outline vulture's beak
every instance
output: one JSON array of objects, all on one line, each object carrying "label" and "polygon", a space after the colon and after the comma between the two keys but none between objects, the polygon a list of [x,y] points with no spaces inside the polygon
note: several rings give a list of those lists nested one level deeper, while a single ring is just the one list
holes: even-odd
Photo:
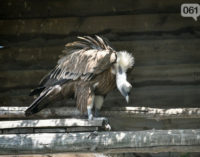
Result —
[{"label": "vulture's beak", "polygon": [[120,72],[118,73],[117,73],[116,77],[116,81],[117,87],[120,92],[125,99],[126,99],[127,103],[129,103],[129,98],[130,92],[132,88],[132,85],[127,81],[127,77],[125,72]]},{"label": "vulture's beak", "polygon": [[129,95],[127,95],[125,99],[126,99],[127,103],[129,103]]},{"label": "vulture's beak", "polygon": [[123,97],[125,98],[127,103],[129,103],[129,98],[130,92],[132,88],[132,86],[128,83],[129,84],[125,84],[118,88]]}]

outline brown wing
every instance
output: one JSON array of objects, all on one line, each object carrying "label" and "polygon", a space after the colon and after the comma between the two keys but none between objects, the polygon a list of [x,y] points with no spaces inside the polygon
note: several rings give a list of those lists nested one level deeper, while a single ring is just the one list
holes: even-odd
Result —
[{"label": "brown wing", "polygon": [[87,109],[87,105],[91,104],[93,100],[93,93],[91,87],[87,84],[81,84],[81,82],[78,86],[78,88],[75,88],[75,94],[77,107],[81,113],[84,113]]},{"label": "brown wing", "polygon": [[56,67],[46,76],[45,76],[40,85],[50,85],[55,84],[59,82],[65,82],[65,80],[75,80],[79,79],[88,80],[92,79],[94,76],[100,73],[109,68],[112,64],[116,62],[116,52],[109,46],[107,42],[98,36],[95,37],[97,38],[92,38],[88,36],[86,37],[79,37],[80,41],[75,42],[67,44],[66,46],[66,50],[64,51],[65,55],[60,58]]}]

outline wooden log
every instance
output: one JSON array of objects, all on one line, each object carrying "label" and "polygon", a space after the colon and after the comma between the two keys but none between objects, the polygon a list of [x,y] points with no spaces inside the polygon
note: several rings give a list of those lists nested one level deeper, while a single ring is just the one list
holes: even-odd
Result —
[{"label": "wooden log", "polygon": [[102,32],[107,32],[109,29],[109,32],[116,33],[118,32],[123,33],[146,32],[162,32],[175,31],[185,29],[189,27],[194,31],[199,29],[200,23],[196,22],[191,18],[184,18],[180,16],[180,13],[176,14],[156,14],[134,15],[130,15],[108,16],[98,16],[83,18],[78,18],[74,17],[62,18],[37,19],[19,20],[0,20],[0,35],[16,35],[18,36],[27,34],[32,35],[60,35],[81,34],[98,34]]},{"label": "wooden log", "polygon": [[102,119],[96,120],[78,119],[73,118],[69,118],[67,119],[52,119],[34,120],[23,120],[5,121],[0,121],[0,129],[21,128],[36,128],[59,127],[80,127],[89,127],[93,126],[98,127],[102,127],[103,125],[103,121]]},{"label": "wooden log", "polygon": [[71,133],[48,133],[38,134],[0,135],[0,142],[1,140],[0,149],[0,155],[23,154],[36,154],[55,153],[74,152],[78,153],[87,152],[118,153],[123,152],[146,152],[150,153],[163,152],[200,152],[200,139],[199,141],[200,133],[200,129],[195,130],[189,129],[187,130],[154,130],[127,132],[103,132]]},{"label": "wooden log", "polygon": [[[175,1],[171,0],[165,1],[161,1],[151,0],[147,2],[143,0],[136,1],[128,0],[124,0],[123,3],[118,0],[113,0],[107,1],[103,0],[100,2],[97,0],[88,0],[84,1],[78,0],[59,1],[53,0],[49,1],[45,0],[41,1],[39,6],[37,0],[24,1],[26,0],[19,0],[18,3],[14,0],[6,1],[8,0],[1,0],[1,8],[0,12],[1,18],[5,18],[5,19],[9,18],[13,19],[14,18],[40,18],[55,17],[78,16],[85,16],[104,15],[117,14],[117,15],[121,14],[156,13],[179,13],[179,11],[181,4],[186,2],[183,0]],[[198,0],[193,0],[193,3],[198,3]]]},{"label": "wooden log", "polygon": [[[160,119],[173,119],[196,118],[200,118],[200,108],[182,108],[164,109],[160,108],[140,107],[108,107],[103,109],[101,112],[101,116],[108,117],[127,117],[140,118],[155,119],[159,120]],[[81,114],[80,113],[76,108],[72,107],[56,107],[54,108],[46,108],[31,117],[32,118],[42,118],[61,117],[78,116]],[[0,107],[0,118],[10,118],[8,119],[17,118],[28,118],[24,116],[24,111],[28,108],[26,107]],[[58,121],[61,121],[59,125],[68,125],[68,119],[65,119],[61,120],[49,120],[39,121],[35,120],[28,122],[30,121],[14,121],[18,127],[21,123],[25,124],[22,126],[26,127],[30,125],[32,125],[36,123],[36,125],[40,126],[40,122],[41,124],[50,125],[47,123],[58,123]],[[76,125],[82,126],[80,125],[82,124],[90,126],[94,126],[93,122],[88,123],[87,119],[82,121]],[[70,125],[75,124],[76,121],[80,121],[75,119],[71,121]],[[4,124],[6,125],[1,124],[0,127],[5,127],[8,125],[12,125],[10,124]],[[101,121],[100,120],[97,126],[101,125]],[[7,122],[3,122],[1,123],[6,123]]]},{"label": "wooden log", "polygon": [[[167,65],[151,66],[139,67],[135,66],[133,71],[132,72],[129,77],[130,77],[131,82],[137,85],[138,84],[144,84],[147,82],[150,84],[154,83],[154,85],[160,85],[163,81],[163,84],[167,85],[174,84],[192,84],[200,82],[200,64],[181,64],[179,65]],[[11,88],[28,87],[32,87],[37,86],[38,82],[51,70],[18,70],[14,71],[4,71],[0,72],[1,77],[2,81],[1,80],[0,85],[2,89]],[[155,83],[158,82],[157,84]]]},{"label": "wooden log", "polygon": [[[176,39],[154,40],[151,39],[149,40],[117,41],[111,42],[112,46],[117,50],[126,50],[132,52],[136,59],[136,66],[148,66],[156,65],[179,64],[190,64],[199,63],[200,57],[196,50],[199,49],[199,39]],[[27,69],[46,69],[51,68],[56,65],[57,60],[59,55],[61,54],[61,50],[64,49],[64,44],[67,41],[60,40],[56,41],[57,45],[53,45],[54,41],[50,41],[39,46],[38,46],[40,42],[37,42],[34,40],[27,42],[21,42],[18,47],[13,47],[1,50],[0,57],[0,62],[2,65],[0,68],[0,70],[8,70],[8,69],[12,70],[18,69],[22,70]],[[22,45],[28,45],[36,43],[38,47],[37,48],[35,44],[29,47],[25,47]]]}]

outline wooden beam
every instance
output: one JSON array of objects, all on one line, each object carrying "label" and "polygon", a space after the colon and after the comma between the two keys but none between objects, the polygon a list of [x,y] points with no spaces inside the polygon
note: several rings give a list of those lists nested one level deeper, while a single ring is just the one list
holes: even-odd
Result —
[{"label": "wooden beam", "polygon": [[103,124],[103,120],[93,120],[81,119],[69,118],[67,119],[52,119],[34,120],[23,120],[5,121],[0,121],[0,129],[17,128],[37,128],[54,127],[86,127],[97,126],[101,127]]},{"label": "wooden beam", "polygon": [[[15,154],[14,156],[12,155],[0,155],[0,157],[114,157],[116,156],[111,156],[111,154],[108,154],[110,155],[103,154],[99,155],[101,154],[99,152],[98,155],[95,153],[54,153],[56,154],[52,153],[50,154],[33,154],[19,155]],[[135,157],[134,155],[132,156],[128,156],[131,157]],[[116,157],[120,157],[122,156],[118,156]],[[116,155],[114,154],[112,154],[112,155]]]},{"label": "wooden beam", "polygon": [[132,132],[134,131],[126,132],[96,132],[74,133],[53,133],[31,134],[22,134],[0,135],[0,155],[19,154],[36,154],[55,153],[74,152],[79,153],[88,152],[86,153],[95,152],[109,153],[130,152],[146,152],[150,153],[165,152],[200,152],[200,130],[193,130],[189,129],[187,130],[154,130],[140,131]]},{"label": "wooden beam", "polygon": [[[159,108],[139,107],[113,107],[109,108],[104,108],[101,112],[101,116],[108,117],[129,117],[140,118],[157,119],[155,120],[164,119],[171,119],[192,118],[200,118],[200,108],[181,108],[165,109]],[[30,117],[31,118],[42,118],[61,117],[67,117],[72,116],[76,117],[80,116],[80,113],[76,108],[72,107],[58,107],[56,108],[46,108],[44,109],[40,112]],[[26,107],[0,107],[0,118],[4,119],[9,118],[9,119],[16,118],[28,118],[24,116],[24,111],[28,108]]]},{"label": "wooden beam", "polygon": [[[199,83],[200,81],[198,77],[199,77],[200,73],[200,64],[181,64],[177,65],[171,65],[143,66],[144,67],[139,66],[135,67],[135,68],[130,75],[130,80],[134,80],[134,84],[146,84],[146,82],[152,82],[155,84],[156,81],[159,86],[159,82],[163,82],[163,84],[171,84],[169,83],[176,84],[190,84]],[[1,88],[6,89],[13,88],[26,87],[33,86],[37,85],[40,79],[50,71],[51,70],[9,70],[5,71],[0,72],[2,80],[0,83]],[[199,57],[197,56],[200,60],[200,55]]]},{"label": "wooden beam", "polygon": [[[150,13],[175,13],[173,12],[179,13],[179,8],[181,4],[186,2],[183,0],[175,1],[171,0],[165,1],[160,1],[152,0],[147,2],[144,0],[135,1],[129,0],[125,0],[122,2],[119,0],[115,1],[117,0],[101,1],[100,4],[98,0],[85,0],[87,1],[77,0],[59,1],[55,0],[47,1],[49,0],[44,0],[39,3],[42,5],[38,5],[37,1],[33,0],[28,1],[28,3],[24,0],[19,0],[18,3],[14,0],[1,0],[1,8],[0,12],[1,18],[7,18],[5,19],[12,18],[10,19],[17,18],[35,18],[40,17],[38,18],[56,17],[79,16],[77,17],[84,16],[104,15],[115,14],[113,15],[123,14]],[[198,0],[193,0],[192,3],[198,3]]]},{"label": "wooden beam", "polygon": [[[122,41],[112,41],[111,43],[113,47],[117,50],[126,50],[133,53],[137,59],[136,70],[139,66],[143,66],[156,65],[164,65],[175,64],[175,65],[171,70],[176,69],[176,65],[180,68],[181,64],[185,67],[184,64],[193,64],[196,68],[198,65],[195,66],[194,63],[199,63],[200,57],[196,51],[200,47],[198,38],[192,39],[187,36],[181,36],[181,39],[179,39],[175,36],[176,39],[169,39],[167,35],[162,35],[158,40],[154,39],[158,37],[154,36],[148,40],[140,40],[139,38],[135,38],[138,40],[132,40],[128,38],[128,41],[123,41],[125,35],[113,35],[118,37],[115,38]],[[38,38],[24,42],[18,41],[18,46],[13,46],[1,49],[0,58],[0,62],[3,64],[0,66],[0,70],[11,69],[9,70],[20,69],[22,70],[27,69],[33,69],[34,66],[36,70],[37,69],[41,68],[45,69],[52,68],[56,63],[62,50],[64,49],[64,45],[68,42],[71,42],[76,39],[74,35],[74,38],[55,39],[47,40]],[[108,40],[112,38],[108,36]],[[137,35],[133,35],[134,37]],[[162,73],[166,71],[162,71]],[[28,45],[30,46],[23,46]],[[190,53],[187,52],[190,51]]]},{"label": "wooden beam", "polygon": [[82,34],[98,34],[101,32],[106,32],[108,31],[114,33],[121,32],[119,33],[149,32],[156,31],[154,32],[165,31],[163,32],[170,31],[175,31],[188,28],[189,26],[193,30],[198,30],[200,23],[196,22],[191,18],[182,18],[179,13],[177,14],[148,14],[142,15],[140,14],[136,15],[102,16],[97,16],[85,17],[81,18],[81,23],[79,17],[50,18],[40,19],[33,19],[11,20],[0,20],[0,34],[3,35],[18,35],[18,36],[27,34],[28,35],[41,34],[48,35],[69,35],[73,33]]}]

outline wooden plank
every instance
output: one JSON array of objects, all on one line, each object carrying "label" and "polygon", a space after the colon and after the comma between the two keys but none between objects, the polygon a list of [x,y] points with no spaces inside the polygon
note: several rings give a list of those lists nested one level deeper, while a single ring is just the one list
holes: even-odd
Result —
[{"label": "wooden plank", "polygon": [[[155,129],[196,129],[200,128],[199,118],[197,118],[198,116],[198,108],[196,113],[192,108],[191,113],[192,111],[191,116],[188,110],[191,110],[183,107],[188,107],[186,106],[180,105],[185,111],[183,109],[183,114],[177,114],[177,116],[172,114],[167,117],[165,113],[162,115],[158,112],[159,113],[154,116],[152,112],[152,116],[148,116],[151,115],[145,112],[142,117],[142,111],[141,114],[134,113],[131,112],[130,114],[126,112],[122,106],[120,111],[118,113],[115,111],[111,111],[109,112],[109,108],[105,108],[100,112],[101,114],[100,115],[105,117],[108,118],[110,124],[113,130],[127,131],[131,131],[135,130],[136,131],[140,130]],[[64,106],[63,110],[60,111],[56,110],[60,107],[55,107],[55,111],[54,108],[47,108],[43,110],[37,114],[32,117],[32,119],[50,118],[70,116],[71,117],[80,117],[80,115],[78,111],[73,108],[70,107],[66,108]],[[15,111],[17,110],[12,110],[12,107],[7,110],[1,111],[1,115],[0,119],[2,120],[21,119],[25,119],[24,114],[23,115],[25,108],[21,110]],[[172,110],[172,112],[176,113],[180,112],[175,108],[175,110],[171,109],[167,109],[166,108],[166,112]],[[70,130],[68,129],[66,130],[70,131],[75,131],[74,127],[70,127]],[[112,115],[110,116],[106,113],[104,112],[106,112],[110,113]],[[165,111],[165,108],[160,108],[164,111]],[[111,109],[117,109],[112,107]],[[2,115],[6,113],[8,114],[6,115]],[[188,112],[188,117],[187,114],[187,110]],[[156,107],[155,110],[153,111],[156,111]],[[165,105],[162,106],[165,107]],[[83,127],[80,128],[83,129]],[[185,113],[186,110],[186,115]],[[89,128],[91,127],[86,127]]]},{"label": "wooden plank", "polygon": [[164,31],[164,32],[181,30],[189,28],[193,30],[199,30],[199,22],[194,21],[192,18],[185,18],[181,17],[179,12],[179,14],[159,14],[137,15],[131,15],[109,16],[99,16],[83,18],[77,18],[73,17],[63,18],[36,19],[20,20],[0,20],[0,35],[16,35],[18,36],[27,34],[32,35],[60,35],[81,34],[98,34],[102,32],[118,33],[117,32],[123,33],[146,32],[160,32]]},{"label": "wooden plank", "polygon": [[181,119],[149,119],[145,118],[129,117],[124,117],[118,116],[120,117],[109,117],[109,123],[111,126],[113,131],[136,131],[154,129],[161,129],[165,130],[170,129],[198,129],[200,128],[199,119],[196,118],[192,119],[185,118]]},{"label": "wooden plank", "polygon": [[[198,84],[194,85],[164,85],[156,85],[152,82],[149,84],[145,85],[145,82],[143,86],[143,84],[137,85],[133,83],[133,88],[130,96],[130,100],[129,104],[132,106],[138,106],[143,107],[141,106],[160,108],[182,108],[183,106],[187,108],[188,107],[199,107],[199,104],[198,106],[200,100],[199,96],[200,92],[200,87]],[[118,91],[117,89],[116,92],[112,92],[108,95],[106,100],[108,100],[109,101],[105,101],[104,106],[111,105],[115,106],[119,106],[126,105],[127,103]]]},{"label": "wooden plank", "polygon": [[[110,42],[116,50],[126,50],[133,53],[135,57],[136,61],[136,66],[155,65],[179,64],[199,63],[200,56],[197,50],[200,48],[199,39],[172,39],[158,40],[153,39],[149,40],[144,40],[122,41],[116,41]],[[35,40],[27,42],[21,42],[18,46],[5,49],[2,49],[0,55],[0,61],[2,65],[0,68],[0,70],[17,69],[27,69],[52,68],[56,64],[58,57],[61,53],[61,50],[64,49],[64,45],[65,41],[61,40],[56,41],[57,45],[53,45],[54,40],[50,41],[45,44],[38,46],[40,47],[31,46],[25,47],[22,45],[27,45],[34,44]],[[35,42],[39,45],[40,42]]]},{"label": "wooden plank", "polygon": [[39,82],[48,72],[47,70],[26,70],[24,71],[10,71],[0,72],[0,77],[2,80],[6,79],[6,80],[0,83],[1,89],[6,88],[13,88],[18,87],[16,88],[33,87],[35,84],[36,86]]},{"label": "wooden plank", "polygon": [[[31,0],[27,1],[23,0],[19,0],[17,4],[15,0],[1,0],[1,4],[0,17],[3,18],[37,18],[35,17],[42,18],[52,17],[81,16],[106,15],[115,14],[124,14],[153,13],[169,13],[167,12],[175,13],[173,12],[179,13],[179,11],[181,4],[186,2],[183,0],[175,1],[171,0],[165,1],[161,1],[151,0],[147,2],[143,0],[136,1],[128,0],[124,0],[123,3],[121,1],[111,0],[108,1],[104,0],[99,1],[97,0],[85,0],[84,2],[81,0],[70,0],[66,1],[62,0],[63,1],[50,0],[52,1],[43,0],[42,2],[37,0]],[[193,0],[193,3],[198,3],[198,0]],[[39,1],[40,5],[37,5]]]},{"label": "wooden plank", "polygon": [[63,46],[59,46],[41,47],[36,48],[34,47],[29,48],[25,47],[16,47],[4,49],[1,50],[0,59],[0,61],[2,64],[1,70],[11,69],[12,67],[16,69],[20,68],[23,69],[28,67],[31,69],[36,68],[34,69],[43,67],[44,68],[48,68],[52,67],[56,64],[62,49],[64,49],[64,43]]},{"label": "wooden plank", "polygon": [[[173,85],[155,85],[154,81],[149,84],[148,84],[144,82],[144,84],[138,84],[138,85],[133,82],[133,88],[130,97],[130,101],[129,105],[132,106],[144,107],[165,108],[183,108],[181,107],[189,108],[187,107],[193,108],[197,108],[199,107],[200,97],[199,98],[200,90],[200,86],[197,84],[191,85],[187,84]],[[29,89],[24,91],[24,89],[10,89],[1,93],[0,94],[0,101],[1,99],[0,105],[3,106],[29,106],[33,100],[33,97],[28,96],[30,89],[29,87]],[[114,90],[108,94],[104,103],[104,106],[122,106],[127,105],[126,101],[125,100],[118,90]],[[70,99],[61,99],[63,100],[58,100],[57,102],[50,105],[50,106],[54,107],[59,106],[75,106],[75,101]]]},{"label": "wooden plank", "polygon": [[100,130],[99,127],[69,127],[71,128],[66,128],[66,132],[89,132],[96,131]]},{"label": "wooden plank", "polygon": [[103,120],[93,120],[81,119],[69,118],[67,119],[52,119],[34,120],[24,120],[6,121],[0,121],[0,129],[17,128],[37,128],[54,127],[66,127],[85,126],[83,127],[92,126],[102,126],[103,124]]},{"label": "wooden plank", "polygon": [[[200,118],[200,108],[175,108],[171,109],[161,108],[141,107],[135,107],[130,106],[126,107],[105,107],[101,112],[101,116],[108,117],[124,117],[143,118],[160,120],[163,119],[182,119],[189,118],[187,119],[194,118]],[[43,118],[60,117],[67,117],[72,116],[72,117],[80,115],[80,113],[76,108],[72,107],[56,107],[52,108],[46,108],[44,109],[40,112],[30,117],[33,118]],[[24,116],[24,111],[28,108],[26,107],[0,107],[0,118],[10,118],[8,119],[15,118],[28,118]],[[45,121],[47,126],[48,124],[46,123],[55,123],[57,122],[52,122],[52,120],[48,121],[44,120],[44,123]],[[23,121],[14,121],[14,123],[19,124],[24,123]],[[29,125],[35,124],[36,122],[31,120]],[[2,127],[8,126],[5,123],[5,126],[2,125]],[[41,121],[37,123],[43,123],[43,121]],[[26,124],[30,121],[25,121]],[[75,122],[72,121],[73,125]],[[65,120],[67,124],[67,119]],[[55,120],[53,121],[57,121],[59,120]],[[40,127],[40,124],[36,124],[39,125]],[[7,124],[10,125],[12,124]]]},{"label": "wooden plank", "polygon": [[23,134],[40,133],[60,133],[77,132],[87,132],[98,131],[99,129],[99,127],[95,126],[79,127],[81,126],[75,127],[59,128],[58,129],[55,125],[55,127],[47,128],[14,128],[2,129],[0,130],[0,134]]},{"label": "wooden plank", "polygon": [[101,132],[93,133],[95,132],[81,133],[54,133],[33,134],[5,135],[0,135],[0,142],[1,140],[0,149],[0,154],[3,155],[19,154],[36,154],[55,153],[74,152],[78,153],[87,152],[117,153],[122,152],[146,152],[150,153],[163,152],[200,152],[200,139],[199,141],[200,134],[200,130],[187,129],[189,130],[154,130],[140,131],[118,132]]},{"label": "wooden plank", "polygon": [[[50,153],[52,154],[45,154],[41,155],[39,154],[35,154],[29,155],[31,154],[27,155],[15,155],[17,154],[13,155],[0,155],[0,157],[78,157],[76,156],[81,157],[97,157],[97,154],[91,153],[54,153],[56,154]],[[108,157],[108,156],[101,154],[102,156],[100,157]],[[110,154],[109,157],[112,157]],[[99,153],[98,155],[100,155]]]},{"label": "wooden plank", "polygon": [[121,41],[112,42],[113,47],[118,51],[122,50],[126,50],[133,53],[133,54],[135,58],[135,65],[142,66],[149,65],[147,66],[154,65],[162,65],[175,64],[198,63],[196,59],[200,60],[200,56],[196,49],[200,48],[198,43],[199,39],[182,39],[184,40],[178,39],[170,39],[158,40],[153,39],[149,40]]},{"label": "wooden plank", "polygon": [[[134,69],[131,74],[129,74],[130,79],[132,83],[136,84],[145,84],[146,82],[151,85],[153,81],[154,85],[158,85],[162,84],[164,85],[177,84],[190,84],[199,83],[200,81],[200,64],[182,64],[178,65],[165,65],[149,66],[145,66],[139,67],[135,66]],[[13,70],[11,71],[1,71],[0,74],[0,79],[2,80],[0,83],[1,89],[12,88],[19,88],[32,87],[37,86],[37,85],[42,78],[51,70],[44,70]]]},{"label": "wooden plank", "polygon": [[15,128],[13,129],[5,129],[1,130],[2,132],[2,134],[21,134],[34,133],[34,129],[32,128]]},{"label": "wooden plank", "polygon": [[34,128],[33,131],[34,129],[34,133],[65,133],[66,131],[66,129],[64,128]]}]

